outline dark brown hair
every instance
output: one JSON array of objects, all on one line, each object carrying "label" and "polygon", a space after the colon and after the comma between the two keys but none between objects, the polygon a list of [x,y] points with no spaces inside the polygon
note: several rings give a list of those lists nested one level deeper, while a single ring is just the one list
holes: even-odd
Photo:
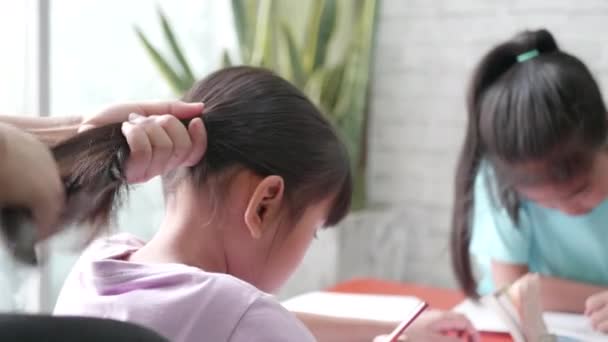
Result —
[{"label": "dark brown hair", "polygon": [[[517,224],[520,199],[513,187],[518,180],[511,178],[514,173],[513,167],[525,162],[541,161],[550,165],[549,172],[542,181],[558,182],[570,179],[588,167],[594,153],[605,144],[607,132],[606,109],[598,86],[587,67],[577,58],[560,50],[553,37],[546,29],[535,31],[526,31],[493,48],[484,56],[474,72],[468,92],[467,100],[468,120],[465,139],[457,166],[451,240],[453,266],[458,282],[467,295],[477,297],[477,283],[472,270],[469,248],[472,227],[471,212],[474,202],[474,182],[484,160],[495,176],[488,183],[488,188],[498,204],[507,210],[511,219]],[[527,52],[538,53],[536,57],[520,62],[517,57]]]},{"label": "dark brown hair", "polygon": [[[205,102],[203,119],[207,132],[208,145],[205,155],[199,163],[187,169],[186,175],[201,183],[210,175],[218,175],[235,166],[244,167],[262,176],[275,175],[281,176],[285,183],[285,195],[291,216],[296,217],[310,205],[329,196],[335,197],[325,225],[331,226],[339,222],[349,211],[352,188],[350,164],[346,149],[330,123],[302,93],[288,82],[267,70],[245,66],[221,69],[194,85],[183,99],[190,102]],[[59,144],[52,149],[65,184],[68,203],[62,223],[89,224],[98,229],[106,226],[119,194],[126,186],[122,171],[129,154],[129,147],[118,123],[85,131]]]}]

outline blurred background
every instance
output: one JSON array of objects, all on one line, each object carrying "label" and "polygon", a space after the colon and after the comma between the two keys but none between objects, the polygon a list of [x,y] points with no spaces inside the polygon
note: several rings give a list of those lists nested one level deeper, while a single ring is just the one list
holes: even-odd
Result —
[{"label": "blurred background", "polygon": [[[354,211],[340,226],[323,232],[306,257],[303,265],[279,296],[283,298],[307,291],[324,288],[353,277],[375,277],[448,287],[455,286],[449,263],[448,238],[454,168],[465,125],[464,95],[471,70],[486,50],[522,29],[546,27],[554,33],[562,48],[575,54],[591,67],[601,86],[608,82],[608,45],[601,32],[608,31],[608,1],[598,0],[265,0],[218,1],[204,0],[87,0],[0,0],[0,113],[23,115],[80,115],[93,113],[115,102],[138,100],[177,98],[193,81],[226,64],[249,64],[270,67],[305,91],[326,112],[349,146],[357,181]],[[13,263],[6,255],[0,255],[0,310],[51,311],[64,278],[78,255],[78,239],[72,231],[51,240],[41,251],[48,254],[48,262],[41,269],[27,269]],[[158,180],[136,187],[119,213],[114,230],[129,231],[145,239],[150,238],[161,220],[163,201]]]}]

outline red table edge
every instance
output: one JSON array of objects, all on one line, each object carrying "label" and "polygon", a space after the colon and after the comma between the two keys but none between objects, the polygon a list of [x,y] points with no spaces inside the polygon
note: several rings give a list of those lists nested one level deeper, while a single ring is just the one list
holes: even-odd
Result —
[{"label": "red table edge", "polygon": [[[356,278],[351,280],[340,283],[326,290],[330,292],[368,294],[401,295],[415,296],[424,300],[429,304],[430,308],[445,310],[450,310],[463,301],[466,297],[461,293],[453,289],[441,288],[405,283],[401,283],[394,281],[382,280],[371,278]],[[511,337],[506,334],[501,333],[483,332],[482,337],[483,342],[504,342],[511,341]]]},{"label": "red table edge", "polygon": [[357,278],[340,283],[328,289],[328,291],[333,292],[371,294],[400,295],[406,295],[418,297],[426,301],[431,308],[446,310],[451,309],[465,299],[464,295],[452,289],[432,287],[421,285],[417,285],[406,283],[401,283],[393,281],[382,280],[371,278]]}]

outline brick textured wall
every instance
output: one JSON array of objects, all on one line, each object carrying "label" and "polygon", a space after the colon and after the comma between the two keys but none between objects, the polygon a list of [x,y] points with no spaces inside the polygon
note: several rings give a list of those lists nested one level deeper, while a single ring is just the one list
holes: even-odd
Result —
[{"label": "brick textured wall", "polygon": [[453,174],[465,123],[464,95],[469,76],[475,64],[492,45],[509,38],[519,30],[546,27],[554,33],[562,48],[576,55],[589,65],[601,85],[608,85],[608,26],[608,0],[381,0],[378,37],[374,63],[371,108],[368,185],[371,204],[385,209],[353,215],[336,230],[323,235],[306,257],[303,265],[285,289],[285,295],[328,286],[333,282],[355,277],[370,276],[442,286],[455,286],[449,264],[448,236]]},{"label": "brick textured wall", "polygon": [[[432,283],[449,283],[448,277],[437,277],[437,273],[448,273],[447,236],[452,194],[452,179],[465,124],[464,94],[470,72],[483,53],[496,43],[508,38],[520,29],[545,27],[553,32],[562,48],[581,58],[591,68],[601,85],[608,85],[608,0],[382,0],[379,18],[379,28],[372,90],[369,169],[369,193],[372,204],[398,206],[406,212],[400,228],[396,226],[394,238],[384,238],[384,245],[399,244],[420,250],[406,253],[409,259],[403,265],[404,270],[395,275],[388,264],[386,272],[378,271],[383,265],[376,265],[374,274],[405,279],[413,278]],[[341,269],[355,269],[348,262],[350,253],[346,245]],[[435,256],[421,250],[432,248],[437,251]],[[347,231],[340,241],[350,241]],[[417,244],[402,240],[416,238]],[[403,234],[398,229],[408,230],[413,234]],[[368,235],[375,234],[371,226]],[[358,272],[349,272],[345,277]]]}]

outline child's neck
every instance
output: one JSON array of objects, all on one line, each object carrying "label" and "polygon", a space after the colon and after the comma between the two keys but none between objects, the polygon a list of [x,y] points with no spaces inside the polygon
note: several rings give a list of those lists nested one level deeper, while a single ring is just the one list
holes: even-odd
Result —
[{"label": "child's neck", "polygon": [[179,205],[176,196],[170,196],[167,200],[165,216],[159,230],[152,239],[144,247],[132,254],[129,260],[134,262],[157,263],[178,263],[196,267],[209,272],[227,273],[227,266],[224,248],[223,229],[217,226],[222,224],[213,219],[214,213],[211,205],[207,205],[199,200],[191,200],[186,193],[184,197],[180,196]]}]

